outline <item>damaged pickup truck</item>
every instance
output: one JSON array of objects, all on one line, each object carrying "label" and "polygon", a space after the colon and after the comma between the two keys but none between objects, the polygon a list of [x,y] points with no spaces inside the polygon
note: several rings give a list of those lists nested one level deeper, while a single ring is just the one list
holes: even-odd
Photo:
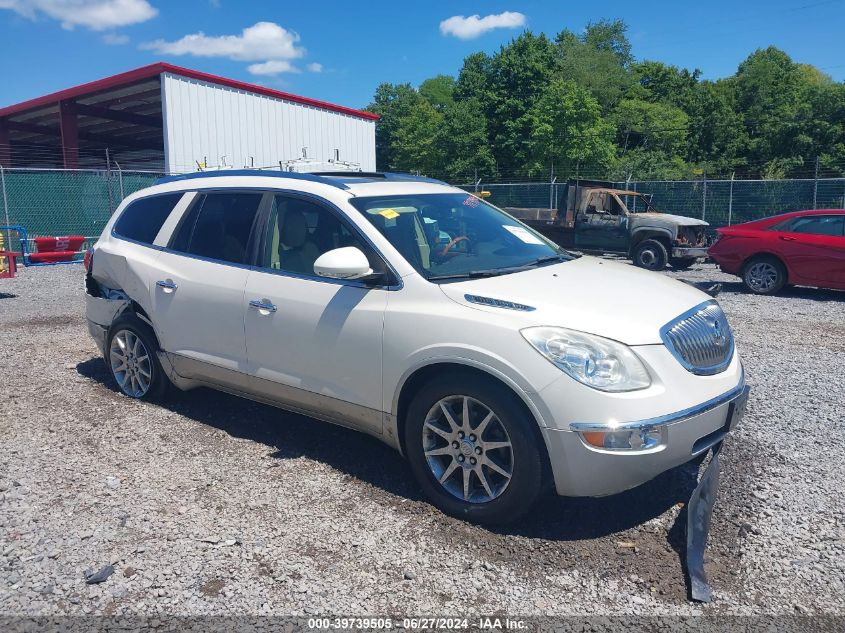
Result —
[{"label": "damaged pickup truck", "polygon": [[708,240],[706,230],[708,223],[702,220],[659,212],[652,204],[651,196],[634,191],[612,188],[610,182],[573,180],[567,183],[562,200],[566,201],[566,209],[530,209],[505,207],[506,211],[563,247],[596,254],[612,253],[625,255],[637,266],[650,270],[663,270],[667,264],[678,270],[686,270],[699,259],[707,256]]}]

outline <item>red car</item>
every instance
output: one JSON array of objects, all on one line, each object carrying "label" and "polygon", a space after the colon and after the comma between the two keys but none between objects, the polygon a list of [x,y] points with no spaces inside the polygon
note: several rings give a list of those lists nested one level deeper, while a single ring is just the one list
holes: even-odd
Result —
[{"label": "red car", "polygon": [[845,210],[812,210],[788,213],[738,225],[716,229],[719,237],[709,250],[710,257],[715,260],[723,271],[741,277],[746,288],[755,294],[775,294],[786,284],[845,290]]}]

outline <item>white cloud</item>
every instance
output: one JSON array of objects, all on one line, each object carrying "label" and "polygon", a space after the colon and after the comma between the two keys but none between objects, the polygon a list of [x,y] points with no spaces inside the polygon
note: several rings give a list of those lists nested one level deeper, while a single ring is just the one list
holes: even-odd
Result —
[{"label": "white cloud", "polygon": [[316,62],[312,62],[307,65],[307,69],[309,72],[318,73],[322,72],[323,68],[322,64]]},{"label": "white cloud", "polygon": [[59,21],[64,29],[72,29],[78,25],[94,30],[104,30],[144,22],[156,16],[158,12],[147,0],[0,0],[0,9],[10,9],[27,18],[35,20],[42,15]]},{"label": "white cloud", "polygon": [[102,38],[104,43],[111,45],[122,45],[127,44],[130,40],[129,36],[122,34],[106,33]]},{"label": "white cloud", "polygon": [[186,35],[175,41],[158,40],[142,44],[140,48],[170,55],[190,55],[198,57],[222,57],[242,61],[290,60],[302,57],[305,53],[305,49],[299,46],[300,37],[297,33],[287,30],[273,22],[259,22],[254,25],[246,28],[238,35],[209,36],[202,32]]},{"label": "white cloud", "polygon": [[517,28],[526,25],[526,17],[523,13],[506,11],[500,14],[489,15],[482,17],[477,14],[470,16],[453,16],[440,22],[440,30],[443,35],[451,35],[464,40],[474,39],[491,30],[503,28]]},{"label": "white cloud", "polygon": [[254,75],[267,76],[272,76],[284,73],[298,73],[301,71],[287,60],[269,60],[265,62],[252,64],[247,67],[248,72]]}]

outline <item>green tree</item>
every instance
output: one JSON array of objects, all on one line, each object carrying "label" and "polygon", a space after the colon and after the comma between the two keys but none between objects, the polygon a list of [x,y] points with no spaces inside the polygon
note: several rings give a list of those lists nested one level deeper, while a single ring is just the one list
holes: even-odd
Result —
[{"label": "green tree", "polygon": [[696,85],[689,98],[685,109],[689,120],[688,146],[686,157],[689,162],[699,164],[710,173],[726,174],[744,164],[744,157],[748,139],[741,115],[733,108],[731,94],[725,83],[702,82]]},{"label": "green tree", "polygon": [[618,19],[614,20],[603,20],[593,23],[588,23],[581,40],[586,46],[613,54],[622,66],[628,66],[633,60],[631,45],[627,37],[627,26],[623,20]]},{"label": "green tree", "polygon": [[632,91],[633,95],[646,101],[659,102],[665,102],[685,109],[694,98],[700,75],[699,69],[691,71],[656,61],[647,61],[634,63],[631,67],[632,74],[639,89]]},{"label": "green tree", "polygon": [[399,118],[393,139],[393,161],[390,168],[402,171],[419,172],[425,175],[436,174],[442,167],[444,159],[442,150],[437,141],[438,134],[443,122],[443,114],[437,111],[431,103],[424,99],[418,99],[410,111]]},{"label": "green tree", "polygon": [[589,25],[583,34],[578,35],[568,30],[561,31],[556,38],[558,61],[558,76],[563,79],[572,81],[589,90],[602,106],[604,113],[609,112],[633,86],[635,79],[628,67],[630,62],[630,46],[627,41],[622,23],[601,23]]},{"label": "green tree", "polygon": [[625,172],[626,179],[629,175],[639,179],[647,178],[652,179],[677,178],[683,175],[685,163],[683,155],[686,150],[689,118],[683,110],[668,103],[657,103],[636,99],[627,99],[619,104],[612,116],[616,129],[617,140],[620,148],[617,170]]},{"label": "green tree", "polygon": [[421,96],[427,100],[439,111],[443,111],[449,106],[454,103],[454,95],[456,82],[453,76],[441,74],[426,80],[421,84],[418,91]]},{"label": "green tree", "polygon": [[553,162],[561,170],[574,164],[598,177],[673,178],[734,173],[740,176],[782,177],[807,174],[817,158],[821,175],[842,175],[845,168],[845,83],[835,81],[813,66],[794,62],[785,52],[773,47],[757,50],[744,59],[733,76],[715,81],[701,81],[699,71],[675,67],[655,60],[635,61],[624,21],[606,20],[588,25],[583,32],[561,31],[552,43],[542,34],[524,32],[491,56],[480,51],[466,57],[457,78],[441,74],[422,82],[418,91],[408,84],[379,86],[368,109],[383,116],[377,125],[377,161],[380,168],[417,170],[450,178],[465,178],[472,174],[517,177],[531,169],[545,171]]},{"label": "green tree", "polygon": [[396,169],[396,151],[397,139],[396,135],[402,120],[410,114],[422,100],[417,91],[409,84],[398,84],[382,83],[377,88],[372,103],[365,109],[381,116],[376,126],[376,164],[381,169]]},{"label": "green tree", "polygon": [[811,152],[818,157],[822,175],[832,177],[845,175],[845,83],[827,83],[818,87],[810,97],[811,101],[811,109],[814,115],[812,119],[804,124],[805,129],[804,133],[812,139],[813,146]]},{"label": "green tree", "polygon": [[532,169],[549,169],[553,165],[578,165],[588,172],[598,169],[605,170],[610,163],[614,154],[612,127],[602,120],[600,105],[590,92],[571,81],[555,80],[548,85],[541,96],[528,113],[526,118],[531,130],[528,146]]},{"label": "green tree", "polygon": [[476,97],[456,102],[446,108],[443,121],[437,141],[443,153],[445,174],[440,174],[452,180],[468,180],[472,177],[494,177],[496,164],[489,144],[486,118],[480,101]]},{"label": "green tree", "polygon": [[556,59],[555,46],[543,35],[535,35],[527,31],[501,49],[491,60],[491,75],[490,84],[491,104],[488,112],[489,130],[495,157],[500,167],[507,171],[524,167],[528,160],[527,140],[531,134],[530,119],[526,115],[543,93],[547,85],[553,78]]},{"label": "green tree", "polygon": [[742,114],[748,140],[746,156],[751,166],[765,171],[768,162],[801,164],[814,158],[820,148],[814,142],[812,136],[806,134],[807,122],[813,119],[812,105],[814,93],[829,82],[815,72],[808,72],[807,67],[793,63],[786,53],[774,47],[755,51],[741,63],[735,76],[726,81],[733,90],[737,110]]},{"label": "green tree", "polygon": [[456,81],[453,97],[458,101],[476,98],[485,112],[489,112],[494,96],[492,91],[493,77],[492,58],[482,51],[470,55],[465,58],[460,72]]}]

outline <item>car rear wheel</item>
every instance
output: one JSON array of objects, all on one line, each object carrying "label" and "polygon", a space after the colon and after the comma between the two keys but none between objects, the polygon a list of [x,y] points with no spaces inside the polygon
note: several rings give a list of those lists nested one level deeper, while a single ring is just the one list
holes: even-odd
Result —
[{"label": "car rear wheel", "polygon": [[423,386],[410,405],[405,426],[405,449],[413,472],[427,497],[442,511],[456,517],[480,523],[502,523],[514,521],[529,510],[543,492],[544,452],[537,433],[531,426],[537,424],[511,393],[494,382],[471,376],[459,378],[446,376],[434,380]]},{"label": "car rear wheel", "polygon": [[636,246],[632,255],[633,263],[637,266],[648,270],[659,271],[664,269],[668,260],[668,255],[666,247],[660,241],[653,239],[647,239]]},{"label": "car rear wheel", "polygon": [[112,325],[109,332],[106,349],[106,362],[120,390],[127,396],[138,399],[157,400],[164,396],[169,385],[169,380],[165,375],[157,358],[158,346],[151,328],[134,314],[127,314],[119,317]]},{"label": "car rear wheel", "polygon": [[787,279],[786,269],[780,261],[772,257],[764,256],[758,256],[750,260],[744,267],[742,277],[745,287],[752,293],[763,295],[769,295],[774,294],[781,290],[786,283]]}]

